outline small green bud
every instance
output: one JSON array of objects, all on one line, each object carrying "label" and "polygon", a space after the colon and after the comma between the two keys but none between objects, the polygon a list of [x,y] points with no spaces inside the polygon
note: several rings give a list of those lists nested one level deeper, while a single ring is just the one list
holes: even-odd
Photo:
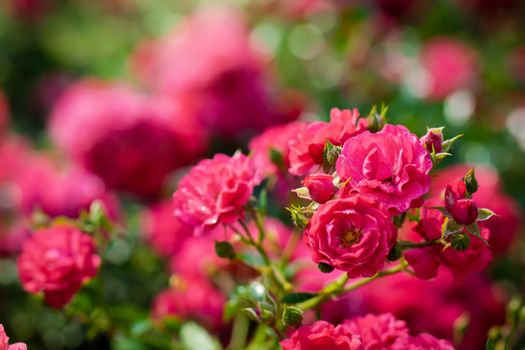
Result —
[{"label": "small green bud", "polygon": [[473,168],[471,168],[465,176],[464,179],[467,191],[470,195],[474,194],[478,190],[479,186],[477,180],[475,176],[475,172]]},{"label": "small green bud", "polygon": [[293,327],[297,327],[301,325],[303,320],[303,312],[300,308],[292,306],[285,306],[284,311],[283,309],[282,320],[284,325]]},{"label": "small green bud", "polygon": [[451,235],[449,240],[451,245],[453,249],[458,251],[462,251],[466,250],[469,246],[471,239],[469,235],[464,233],[458,233]]},{"label": "small green bud", "polygon": [[336,146],[331,143],[328,141],[326,141],[324,146],[323,153],[323,162],[324,160],[323,169],[327,172],[328,172],[335,167],[336,162],[341,152],[342,148],[341,146]]}]

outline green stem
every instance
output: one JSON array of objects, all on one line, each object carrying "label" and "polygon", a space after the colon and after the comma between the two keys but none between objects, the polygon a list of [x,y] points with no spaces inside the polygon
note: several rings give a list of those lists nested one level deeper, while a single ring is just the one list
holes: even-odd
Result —
[{"label": "green stem", "polygon": [[227,350],[241,350],[245,348],[246,340],[248,335],[249,327],[249,319],[243,314],[239,314],[235,317],[234,321],[232,333],[232,337],[226,349]]},{"label": "green stem", "polygon": [[305,310],[317,308],[321,304],[330,299],[345,294],[365,285],[379,278],[395,274],[405,270],[407,266],[406,262],[402,261],[396,266],[382,271],[371,277],[361,279],[345,287],[345,285],[348,280],[347,274],[344,274],[321,291],[318,296],[315,297],[297,305],[301,309]]}]

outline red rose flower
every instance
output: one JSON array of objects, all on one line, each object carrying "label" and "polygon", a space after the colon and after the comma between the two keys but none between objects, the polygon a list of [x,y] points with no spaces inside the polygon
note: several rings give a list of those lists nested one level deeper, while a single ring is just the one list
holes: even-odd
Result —
[{"label": "red rose flower", "polygon": [[388,213],[370,198],[356,194],[346,198],[332,200],[320,206],[313,216],[304,234],[305,243],[312,249],[312,258],[314,262],[328,264],[339,270],[346,271],[350,278],[372,276],[382,269],[386,258],[390,250],[397,240],[397,233]]}]

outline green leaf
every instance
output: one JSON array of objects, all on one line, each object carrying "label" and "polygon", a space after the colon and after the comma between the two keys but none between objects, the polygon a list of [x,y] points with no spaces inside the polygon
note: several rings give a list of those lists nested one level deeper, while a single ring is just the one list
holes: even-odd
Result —
[{"label": "green leaf", "polygon": [[490,219],[492,216],[497,215],[494,212],[489,209],[485,208],[480,208],[478,211],[478,216],[477,220],[480,221],[484,221]]},{"label": "green leaf", "polygon": [[317,294],[312,293],[300,292],[296,292],[298,293],[293,293],[285,295],[281,301],[285,304],[295,304],[303,302],[313,298],[317,296]]},{"label": "green leaf", "polygon": [[465,226],[468,232],[482,240],[485,245],[489,246],[489,244],[486,240],[486,239],[482,237],[478,226],[476,223],[473,224]]},{"label": "green leaf", "polygon": [[450,236],[450,243],[453,249],[458,251],[462,251],[466,250],[469,246],[471,241],[471,239],[468,234],[460,232],[461,233],[457,233]]},{"label": "green leaf", "polygon": [[446,217],[443,223],[442,228],[442,237],[445,238],[452,235],[460,232],[463,230],[463,226],[459,224],[452,219],[448,217]]},{"label": "green leaf", "polygon": [[272,163],[276,166],[281,170],[286,170],[286,163],[282,153],[274,148],[270,148],[269,153],[269,157]]},{"label": "green leaf", "polygon": [[486,350],[496,350],[496,345],[493,339],[488,339],[486,345]]},{"label": "green leaf", "polygon": [[215,241],[215,251],[217,255],[221,258],[230,259],[235,259],[236,256],[234,248],[230,242],[226,241]]},{"label": "green leaf", "polygon": [[442,152],[448,152],[456,141],[460,138],[463,137],[463,134],[460,134],[448,140],[444,140],[442,144]]},{"label": "green leaf", "polygon": [[185,349],[189,350],[193,350],[197,349],[202,350],[218,350],[222,349],[220,343],[213,337],[203,328],[194,322],[190,322],[182,326],[180,333],[180,338],[181,342]]}]

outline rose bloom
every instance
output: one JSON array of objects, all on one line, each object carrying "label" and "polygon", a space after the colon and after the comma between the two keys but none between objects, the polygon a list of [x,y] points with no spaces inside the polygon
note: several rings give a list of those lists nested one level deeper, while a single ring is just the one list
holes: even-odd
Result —
[{"label": "rose bloom", "polygon": [[[496,254],[501,254],[507,251],[516,238],[519,230],[521,214],[519,206],[514,199],[504,193],[502,183],[498,173],[490,168],[482,167],[476,167],[475,172],[476,178],[479,184],[479,190],[473,195],[473,199],[479,208],[488,208],[497,214],[488,220],[479,223],[480,226],[488,228],[490,235],[488,240],[491,250]],[[430,192],[433,197],[438,197],[442,195],[447,184],[462,179],[471,167],[464,165],[454,165],[438,172],[433,180]]]},{"label": "rose bloom", "polygon": [[184,224],[173,215],[175,209],[173,205],[172,201],[165,201],[150,207],[142,213],[143,232],[146,238],[154,249],[163,256],[169,257],[178,252],[181,248],[187,239],[193,237],[193,229]]},{"label": "rose bloom", "polygon": [[352,334],[348,331],[344,325],[335,326],[325,321],[318,321],[313,324],[308,326],[302,326],[291,334],[288,339],[281,341],[280,344],[283,350],[315,350],[319,349],[342,350],[363,350],[364,348],[358,335]]},{"label": "rose bloom", "polygon": [[225,303],[225,299],[221,292],[214,288],[207,280],[203,279],[186,278],[182,277],[176,283],[177,285],[160,293],[153,302],[152,311],[154,319],[159,319],[170,316],[186,320],[194,320],[198,321],[211,329],[218,329],[223,323],[223,308]]},{"label": "rose bloom", "polygon": [[[288,108],[293,104],[286,103],[282,109],[278,94],[272,93],[262,65],[262,58],[254,51],[249,37],[250,33],[239,13],[225,8],[214,8],[196,11],[184,19],[170,32],[162,38],[145,42],[140,45],[134,55],[132,65],[136,74],[143,83],[153,91],[170,97],[188,99],[196,108],[198,117],[202,127],[224,137],[242,136],[248,132],[259,131],[272,125],[285,123],[296,119],[299,114],[295,108]],[[209,45],[220,41],[221,45]]]},{"label": "rose bloom", "polygon": [[[490,248],[479,238],[470,234],[465,228],[462,232],[470,237],[470,243],[467,249],[462,251],[456,250],[451,247],[445,248],[440,244],[421,248],[412,249],[405,251],[404,256],[418,277],[425,279],[436,277],[439,268],[441,266],[447,269],[458,279],[462,278],[471,273],[481,272],[485,269],[492,259],[492,254]],[[421,211],[421,219],[419,223],[411,228],[424,240],[435,240],[441,237],[441,232],[445,217],[439,210],[430,208],[442,205],[441,201],[430,199],[424,205]],[[490,234],[487,228],[480,226],[480,234],[484,239],[488,239]]]},{"label": "rose bloom", "polygon": [[452,344],[445,340],[436,339],[433,335],[423,333],[417,336],[406,337],[397,339],[395,343],[390,347],[388,347],[388,350],[454,350]]},{"label": "rose bloom", "polygon": [[362,317],[356,317],[351,320],[344,322],[344,326],[350,333],[359,335],[366,350],[382,350],[395,342],[398,338],[408,336],[408,329],[404,321],[396,320],[394,316],[390,314],[381,314],[379,315],[369,314]]},{"label": "rose bloom", "polygon": [[421,144],[416,136],[403,126],[387,125],[377,133],[365,132],[348,140],[344,145],[336,166],[337,172],[343,182],[347,181],[344,192],[357,192],[374,199],[387,208],[391,215],[396,215],[407,210],[430,189],[430,177],[429,173],[432,167],[432,163],[429,153]]},{"label": "rose bloom", "polygon": [[290,150],[289,160],[290,164],[289,172],[294,175],[301,176],[310,173],[319,171],[323,163],[323,152],[326,140],[337,146],[343,145],[346,141],[359,134],[365,132],[368,125],[366,119],[361,119],[357,109],[349,110],[340,110],[334,107],[330,113],[330,122],[314,122],[303,124],[295,138],[291,139],[289,144]]},{"label": "rose bloom", "polygon": [[350,278],[363,277],[368,277],[372,276],[382,269],[387,255],[397,240],[397,232],[387,212],[371,199],[356,193],[346,198],[332,200],[320,206],[313,216],[304,234],[304,241],[312,249],[312,258],[315,263],[324,263],[332,266],[337,269],[347,272]]},{"label": "rose bloom", "polygon": [[409,329],[413,332],[427,332],[439,338],[453,340],[454,324],[459,317],[467,315],[470,319],[469,324],[462,342],[457,350],[476,350],[484,348],[488,330],[493,326],[501,324],[505,321],[505,296],[502,290],[491,284],[490,280],[481,276],[471,275],[459,281],[455,281],[446,271],[442,271],[436,278],[429,281],[419,279],[408,274],[398,274],[374,281],[351,294],[348,303],[361,308],[361,313],[391,313],[397,318],[407,322]]},{"label": "rose bloom", "polygon": [[180,181],[177,190],[172,197],[175,208],[175,214],[181,221],[194,228],[196,232],[208,232],[220,224],[231,224],[241,217],[244,211],[244,206],[248,201],[256,185],[260,183],[261,177],[252,160],[241,153],[237,153],[231,157],[221,154],[217,154],[211,159],[206,159],[201,161],[188,172]]},{"label": "rose bloom", "polygon": [[27,292],[34,293],[43,292],[46,301],[51,307],[60,308],[69,302],[85,282],[96,276],[101,260],[97,254],[94,240],[88,235],[73,227],[62,225],[57,225],[52,227],[40,229],[34,232],[30,239],[26,240],[23,245],[21,254],[18,259],[18,266],[19,274],[22,285]]},{"label": "rose bloom", "polygon": [[445,98],[451,93],[460,89],[468,88],[473,84],[477,74],[477,59],[472,50],[460,41],[450,38],[442,37],[444,38],[435,38],[425,43],[422,49],[420,56],[421,65],[428,75],[429,85],[426,97],[433,100],[440,100]]},{"label": "rose bloom", "polygon": [[56,144],[76,161],[89,171],[101,177],[109,188],[125,191],[141,196],[154,196],[159,192],[167,176],[175,169],[189,164],[202,154],[206,146],[206,140],[202,130],[194,122],[184,103],[160,98],[149,98],[123,84],[102,82],[94,79],[88,79],[74,84],[63,93],[54,108],[50,124],[51,135]]},{"label": "rose bloom", "polygon": [[4,328],[2,324],[0,324],[0,350],[27,350],[27,348],[26,344],[22,343],[17,343],[10,345],[9,344],[9,338],[5,332]]}]

